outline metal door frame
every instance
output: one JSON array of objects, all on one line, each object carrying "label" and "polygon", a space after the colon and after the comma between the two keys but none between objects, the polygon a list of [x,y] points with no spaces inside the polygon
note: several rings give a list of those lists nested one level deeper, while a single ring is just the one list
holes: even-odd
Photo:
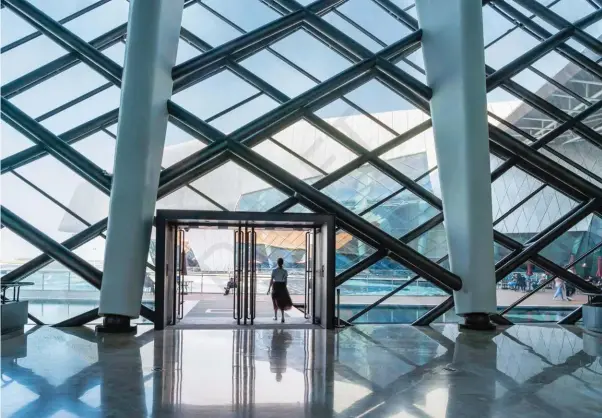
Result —
[{"label": "metal door frame", "polygon": [[[173,306],[177,301],[175,290],[176,259],[174,250],[167,248],[169,243],[173,243],[178,237],[177,232],[178,228],[213,227],[237,227],[240,235],[244,229],[255,232],[253,227],[262,228],[295,229],[311,229],[315,230],[312,253],[312,287],[310,303],[313,321],[318,321],[323,328],[334,329],[335,294],[335,216],[330,214],[300,213],[240,212],[180,210],[158,210],[156,216],[156,278],[155,309],[156,313],[155,330],[161,330],[177,321],[178,315],[172,312]],[[255,251],[253,255],[253,262],[247,272],[247,292],[252,290],[253,298],[247,301],[247,305],[241,320],[252,322],[255,318],[256,272]],[[316,310],[316,294],[320,292],[320,305],[324,308],[318,317]],[[320,290],[316,286],[318,270],[320,274]],[[235,296],[242,291],[242,285],[237,284]],[[315,264],[318,259],[322,263],[320,268]],[[253,234],[253,243],[256,244],[256,234]],[[316,254],[319,248],[320,253]]]}]

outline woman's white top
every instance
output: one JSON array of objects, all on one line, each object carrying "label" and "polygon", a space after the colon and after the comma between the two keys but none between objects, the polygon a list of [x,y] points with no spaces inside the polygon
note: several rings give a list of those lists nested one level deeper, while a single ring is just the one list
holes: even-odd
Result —
[{"label": "woman's white top", "polygon": [[277,268],[272,270],[271,279],[275,282],[286,283],[287,281],[288,273],[286,269],[281,268]]}]

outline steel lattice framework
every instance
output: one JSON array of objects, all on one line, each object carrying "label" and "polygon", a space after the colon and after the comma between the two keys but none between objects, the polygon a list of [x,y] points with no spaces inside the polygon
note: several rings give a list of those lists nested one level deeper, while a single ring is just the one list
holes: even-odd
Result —
[{"label": "steel lattice framework", "polygon": [[[349,93],[374,79],[428,115],[431,89],[418,78],[425,72],[415,58],[420,54],[421,30],[412,14],[413,3],[388,0],[363,0],[386,14],[404,29],[394,42],[381,39],[344,11],[354,0],[320,0],[304,5],[294,0],[256,0],[279,16],[258,28],[246,29],[205,2],[188,0],[185,8],[200,8],[237,32],[237,37],[214,47],[183,26],[179,36],[194,52],[193,57],[173,67],[174,96],[226,70],[255,89],[257,93],[205,119],[173,100],[168,103],[170,122],[202,143],[202,148],[161,171],[158,201],[184,187],[213,203],[213,199],[191,183],[231,161],[287,196],[269,210],[273,212],[292,210],[299,204],[310,210],[334,212],[339,227],[376,250],[336,276],[337,287],[387,257],[414,271],[417,275],[348,319],[352,322],[422,277],[449,294],[460,286],[460,279],[445,268],[446,257],[431,261],[410,243],[443,224],[442,200],[420,182],[437,168],[412,179],[381,156],[427,131],[432,126],[429,119],[403,132],[396,131],[349,98]],[[531,35],[537,45],[497,68],[487,67],[487,91],[502,90],[521,101],[528,110],[505,117],[490,111],[490,151],[500,162],[492,172],[492,184],[514,169],[541,183],[537,188],[517,199],[494,223],[494,227],[546,188],[575,202],[574,206],[522,243],[494,229],[495,244],[506,249],[508,254],[496,263],[497,281],[528,261],[554,276],[525,295],[494,318],[497,323],[511,323],[504,315],[558,276],[584,292],[602,292],[570,269],[602,246],[600,239],[568,264],[547,258],[542,252],[584,219],[602,215],[602,173],[559,151],[554,145],[560,139],[580,138],[596,153],[602,149],[600,126],[602,82],[602,43],[586,29],[602,19],[602,1],[587,0],[592,12],[572,22],[553,11],[559,0],[543,5],[535,0],[483,1],[484,10],[505,21],[510,28],[486,44],[486,50],[518,30]],[[15,176],[87,227],[61,243],[56,241],[2,205],[2,225],[44,252],[4,276],[2,282],[20,281],[56,260],[98,289],[102,281],[102,272],[76,254],[76,249],[98,237],[104,237],[108,219],[90,222],[24,175],[21,169],[49,154],[102,193],[110,195],[112,176],[76,148],[76,144],[99,133],[116,138],[110,128],[117,122],[118,108],[104,113],[58,135],[42,123],[120,85],[123,68],[104,53],[110,48],[123,44],[127,35],[124,23],[87,42],[67,28],[68,23],[111,2],[101,0],[57,21],[24,0],[2,0],[3,13],[7,10],[34,27],[37,31],[1,47],[2,55],[44,36],[65,49],[68,53],[2,85],[2,120],[35,144],[2,159],[1,174]],[[273,136],[302,120],[355,155],[353,160],[329,172],[294,150],[281,144],[280,149],[321,173],[321,177],[310,185],[253,149],[266,141],[277,144]],[[106,80],[103,84],[35,118],[19,108],[13,101],[28,90],[82,63]],[[358,213],[328,195],[324,190],[368,164],[401,186],[372,207]],[[364,215],[377,206],[386,203],[401,192],[409,192],[438,213],[401,236],[394,236],[369,222]],[[318,77],[273,46],[300,31],[320,42],[348,63],[347,68],[330,78]],[[392,139],[371,150],[315,113],[338,99],[392,135]],[[313,86],[292,98],[240,63],[259,52],[268,52],[312,82]],[[274,101],[274,107],[225,135],[210,123],[261,97]],[[536,63],[551,52],[570,62],[573,73],[549,76]],[[426,326],[454,306],[451,296],[413,323]],[[528,69],[546,81],[545,90],[529,91],[516,77]],[[96,309],[56,324],[61,326],[85,323],[99,316]],[[560,322],[575,323],[581,316],[580,307]],[[369,48],[349,33],[361,35],[377,46]],[[153,312],[142,305],[140,314],[152,320]],[[342,22],[354,31],[342,30]]]}]

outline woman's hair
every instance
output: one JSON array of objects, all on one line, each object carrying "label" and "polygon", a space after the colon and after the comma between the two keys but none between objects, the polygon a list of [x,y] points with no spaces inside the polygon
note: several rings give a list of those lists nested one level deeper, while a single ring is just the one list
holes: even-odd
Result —
[{"label": "woman's hair", "polygon": [[277,261],[277,265],[280,267],[282,267],[284,262],[283,258],[278,258]]}]

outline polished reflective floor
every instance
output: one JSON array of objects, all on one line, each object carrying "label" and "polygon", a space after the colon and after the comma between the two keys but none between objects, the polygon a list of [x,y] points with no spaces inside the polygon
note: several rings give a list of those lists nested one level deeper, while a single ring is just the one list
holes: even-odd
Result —
[{"label": "polished reflective floor", "polygon": [[425,329],[394,325],[362,325],[337,333],[316,329],[167,330],[161,333],[140,325],[137,336],[96,336],[91,328],[62,330],[46,327],[30,328],[22,335],[2,340],[1,417],[243,417],[448,417],[602,417],[602,339],[583,332],[580,328],[549,325],[516,326],[491,333],[458,332],[456,325],[443,325]]}]

